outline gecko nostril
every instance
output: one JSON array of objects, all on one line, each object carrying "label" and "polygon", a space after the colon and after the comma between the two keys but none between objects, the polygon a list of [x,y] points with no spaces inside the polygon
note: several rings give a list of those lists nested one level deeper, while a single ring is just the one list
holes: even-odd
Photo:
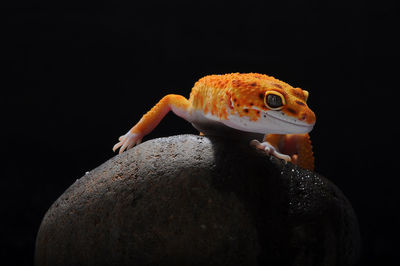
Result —
[{"label": "gecko nostril", "polygon": [[311,110],[307,110],[300,113],[299,118],[300,121],[304,121],[310,124],[315,123],[316,118],[314,113]]}]

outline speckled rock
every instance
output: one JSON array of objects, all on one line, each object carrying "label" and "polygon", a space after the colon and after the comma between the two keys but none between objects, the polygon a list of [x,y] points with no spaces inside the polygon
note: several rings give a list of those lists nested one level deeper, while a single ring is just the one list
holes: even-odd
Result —
[{"label": "speckled rock", "polygon": [[270,157],[244,143],[219,138],[188,135],[181,135],[165,138],[150,140],[104,163],[78,180],[53,204],[44,217],[37,236],[35,259],[36,265],[306,265],[352,265],[358,259],[360,239],[356,217],[350,204],[338,188],[322,176]]}]

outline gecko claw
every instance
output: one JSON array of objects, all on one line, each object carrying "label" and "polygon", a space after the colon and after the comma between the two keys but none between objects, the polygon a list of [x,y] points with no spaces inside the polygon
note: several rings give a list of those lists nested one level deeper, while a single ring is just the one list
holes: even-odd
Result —
[{"label": "gecko claw", "polygon": [[128,132],[128,133],[120,137],[119,138],[119,142],[113,146],[113,150],[114,152],[119,148],[120,148],[119,153],[120,154],[124,152],[125,150],[129,150],[130,149],[136,145],[140,144],[142,140],[142,136],[140,135],[141,134]]},{"label": "gecko claw", "polygon": [[271,155],[275,157],[287,161],[285,162],[289,162],[291,161],[291,157],[287,155],[281,153],[277,151],[275,147],[268,142],[262,142],[262,143],[257,140],[252,140],[250,143],[250,145],[255,147],[258,149],[265,151],[265,152],[267,155]]}]

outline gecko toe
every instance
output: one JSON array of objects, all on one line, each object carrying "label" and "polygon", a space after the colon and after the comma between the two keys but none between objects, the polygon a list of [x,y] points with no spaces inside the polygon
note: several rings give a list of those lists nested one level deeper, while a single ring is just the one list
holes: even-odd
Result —
[{"label": "gecko toe", "polygon": [[113,146],[112,150],[115,152],[118,148],[122,146],[122,144],[123,143],[119,142]]},{"label": "gecko toe", "polygon": [[287,162],[290,162],[291,161],[291,157],[287,155],[280,153],[275,150],[270,154],[277,158],[284,160]]},{"label": "gecko toe", "polygon": [[119,151],[119,154],[123,153],[129,144],[128,142],[124,140],[124,142],[122,146]]},{"label": "gecko toe", "polygon": [[126,150],[128,150],[135,146],[136,145],[138,144],[134,142],[130,143],[127,147]]},{"label": "gecko toe", "polygon": [[142,142],[141,141],[142,139],[140,134],[128,132],[128,133],[124,135],[119,138],[120,141],[116,144],[114,145],[113,149],[114,153],[119,147],[119,154],[123,153],[126,150],[128,150]]},{"label": "gecko toe", "polygon": [[268,155],[274,156],[274,157],[285,160],[290,162],[291,161],[291,157],[282,153],[278,152],[276,148],[268,142],[262,142],[262,143],[257,140],[252,140],[250,143],[251,146],[255,146],[257,149],[261,149],[262,150]]}]

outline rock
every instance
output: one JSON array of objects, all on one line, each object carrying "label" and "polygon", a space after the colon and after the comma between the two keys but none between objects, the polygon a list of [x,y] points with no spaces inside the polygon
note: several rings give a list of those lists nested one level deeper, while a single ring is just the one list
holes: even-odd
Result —
[{"label": "rock", "polygon": [[360,236],[356,217],[349,202],[337,187],[320,175],[268,156],[244,143],[216,137],[205,137],[189,135],[181,135],[165,138],[150,140],[104,163],[78,180],[53,204],[44,217],[37,236],[35,259],[36,265],[343,265],[352,265],[358,260]]}]

